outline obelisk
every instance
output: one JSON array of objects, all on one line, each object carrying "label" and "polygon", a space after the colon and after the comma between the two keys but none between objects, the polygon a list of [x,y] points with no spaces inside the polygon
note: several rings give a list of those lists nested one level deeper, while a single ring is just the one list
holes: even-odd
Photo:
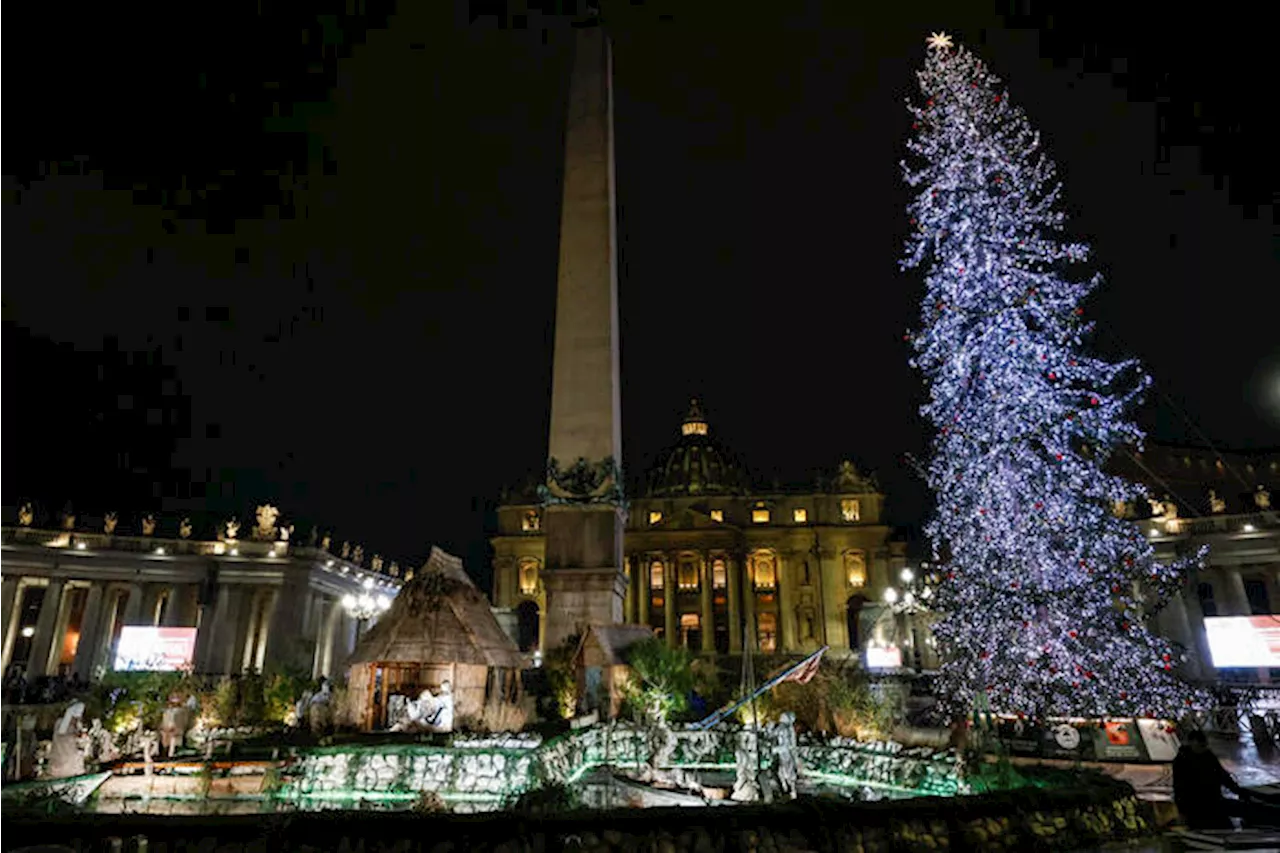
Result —
[{"label": "obelisk", "polygon": [[619,335],[610,44],[596,20],[575,25],[566,130],[547,477],[543,490],[546,559],[543,579],[547,594],[545,644],[550,650],[588,624],[621,622],[626,583],[622,553],[625,517],[621,472]]}]

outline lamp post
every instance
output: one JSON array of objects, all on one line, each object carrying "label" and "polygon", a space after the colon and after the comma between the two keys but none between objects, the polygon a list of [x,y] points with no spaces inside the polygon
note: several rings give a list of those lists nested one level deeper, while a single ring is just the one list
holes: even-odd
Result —
[{"label": "lamp post", "polygon": [[917,669],[922,667],[922,656],[914,641],[911,623],[919,614],[930,612],[934,590],[939,579],[937,574],[932,571],[927,563],[922,563],[918,569],[903,568],[899,576],[900,585],[887,587],[883,593],[883,600],[886,606],[883,616],[892,618],[895,638],[898,633],[899,616],[906,622],[905,636],[912,646]]},{"label": "lamp post", "polygon": [[385,612],[390,606],[390,598],[384,594],[374,595],[373,590],[374,583],[372,578],[366,578],[362,583],[362,592],[357,596],[350,593],[342,597],[342,605],[347,614],[360,623],[364,623]]}]

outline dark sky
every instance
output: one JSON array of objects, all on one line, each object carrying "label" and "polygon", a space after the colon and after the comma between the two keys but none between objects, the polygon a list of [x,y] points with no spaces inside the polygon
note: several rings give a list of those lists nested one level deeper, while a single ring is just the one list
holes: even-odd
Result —
[{"label": "dark sky", "polygon": [[[83,515],[109,509],[226,514],[271,499],[307,528],[312,522],[391,557],[420,559],[434,542],[461,553],[483,578],[487,512],[503,487],[539,469],[546,454],[566,41],[563,25],[534,12],[439,3],[302,5],[250,3],[170,4],[25,4],[6,10],[7,55],[23,59],[4,79],[4,505],[35,497],[51,513],[69,498]],[[1158,385],[1141,418],[1157,438],[1242,448],[1280,445],[1280,306],[1269,56],[1248,22],[1142,17],[1125,21],[1092,4],[1022,5],[833,2],[828,4],[607,3],[615,43],[625,464],[636,474],[672,439],[691,393],[704,397],[713,429],[766,481],[806,482],[847,456],[880,474],[897,524],[917,521],[928,500],[901,457],[924,449],[918,378],[907,368],[902,332],[914,320],[920,277],[897,272],[906,197],[897,168],[910,122],[901,100],[912,91],[929,29],[949,29],[981,54],[1029,113],[1061,168],[1073,233],[1092,242],[1108,287],[1087,308],[1101,325],[1100,347],[1142,358]]]}]

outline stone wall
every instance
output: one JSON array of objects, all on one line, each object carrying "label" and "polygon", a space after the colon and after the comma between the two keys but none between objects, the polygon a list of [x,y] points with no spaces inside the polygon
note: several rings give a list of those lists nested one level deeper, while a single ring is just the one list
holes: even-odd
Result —
[{"label": "stone wall", "polygon": [[1071,787],[1021,789],[1017,791],[950,798],[922,798],[864,803],[805,801],[767,807],[645,809],[587,812],[552,817],[424,815],[408,813],[318,813],[281,816],[226,816],[213,820],[123,815],[68,815],[55,822],[6,813],[5,849],[32,838],[81,850],[107,849],[109,838],[127,839],[125,853],[137,853],[136,837],[145,836],[147,853],[217,850],[221,853],[391,853],[475,853],[571,849],[594,851],[648,850],[695,853],[720,850],[771,851],[796,850],[874,853],[922,850],[1097,850],[1108,842],[1146,836],[1153,832],[1148,806],[1137,801],[1130,785],[1082,774]]},{"label": "stone wall", "polygon": [[[572,732],[543,743],[533,740],[456,741],[450,748],[405,743],[380,746],[339,746],[307,749],[287,772],[281,798],[288,800],[339,798],[380,801],[409,800],[424,792],[435,792],[448,799],[494,800],[511,798],[544,784],[571,784],[592,768],[604,765],[635,767],[646,763],[651,749],[645,732],[627,724],[598,725]],[[800,777],[830,784],[874,788],[887,795],[913,796],[931,794],[950,795],[964,790],[954,753],[923,748],[905,749],[894,743],[865,744],[849,740],[802,740],[799,747]],[[675,731],[676,744],[669,763],[671,768],[733,770],[736,730],[727,728],[704,731]],[[762,744],[761,764],[767,769],[772,762],[766,744]]]}]

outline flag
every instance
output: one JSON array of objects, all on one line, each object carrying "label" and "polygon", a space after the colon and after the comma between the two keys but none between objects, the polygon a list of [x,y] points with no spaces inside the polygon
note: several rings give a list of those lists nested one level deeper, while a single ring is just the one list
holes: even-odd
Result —
[{"label": "flag", "polygon": [[817,674],[822,656],[827,647],[825,646],[803,661],[782,677],[778,683],[791,682],[806,684]]}]

